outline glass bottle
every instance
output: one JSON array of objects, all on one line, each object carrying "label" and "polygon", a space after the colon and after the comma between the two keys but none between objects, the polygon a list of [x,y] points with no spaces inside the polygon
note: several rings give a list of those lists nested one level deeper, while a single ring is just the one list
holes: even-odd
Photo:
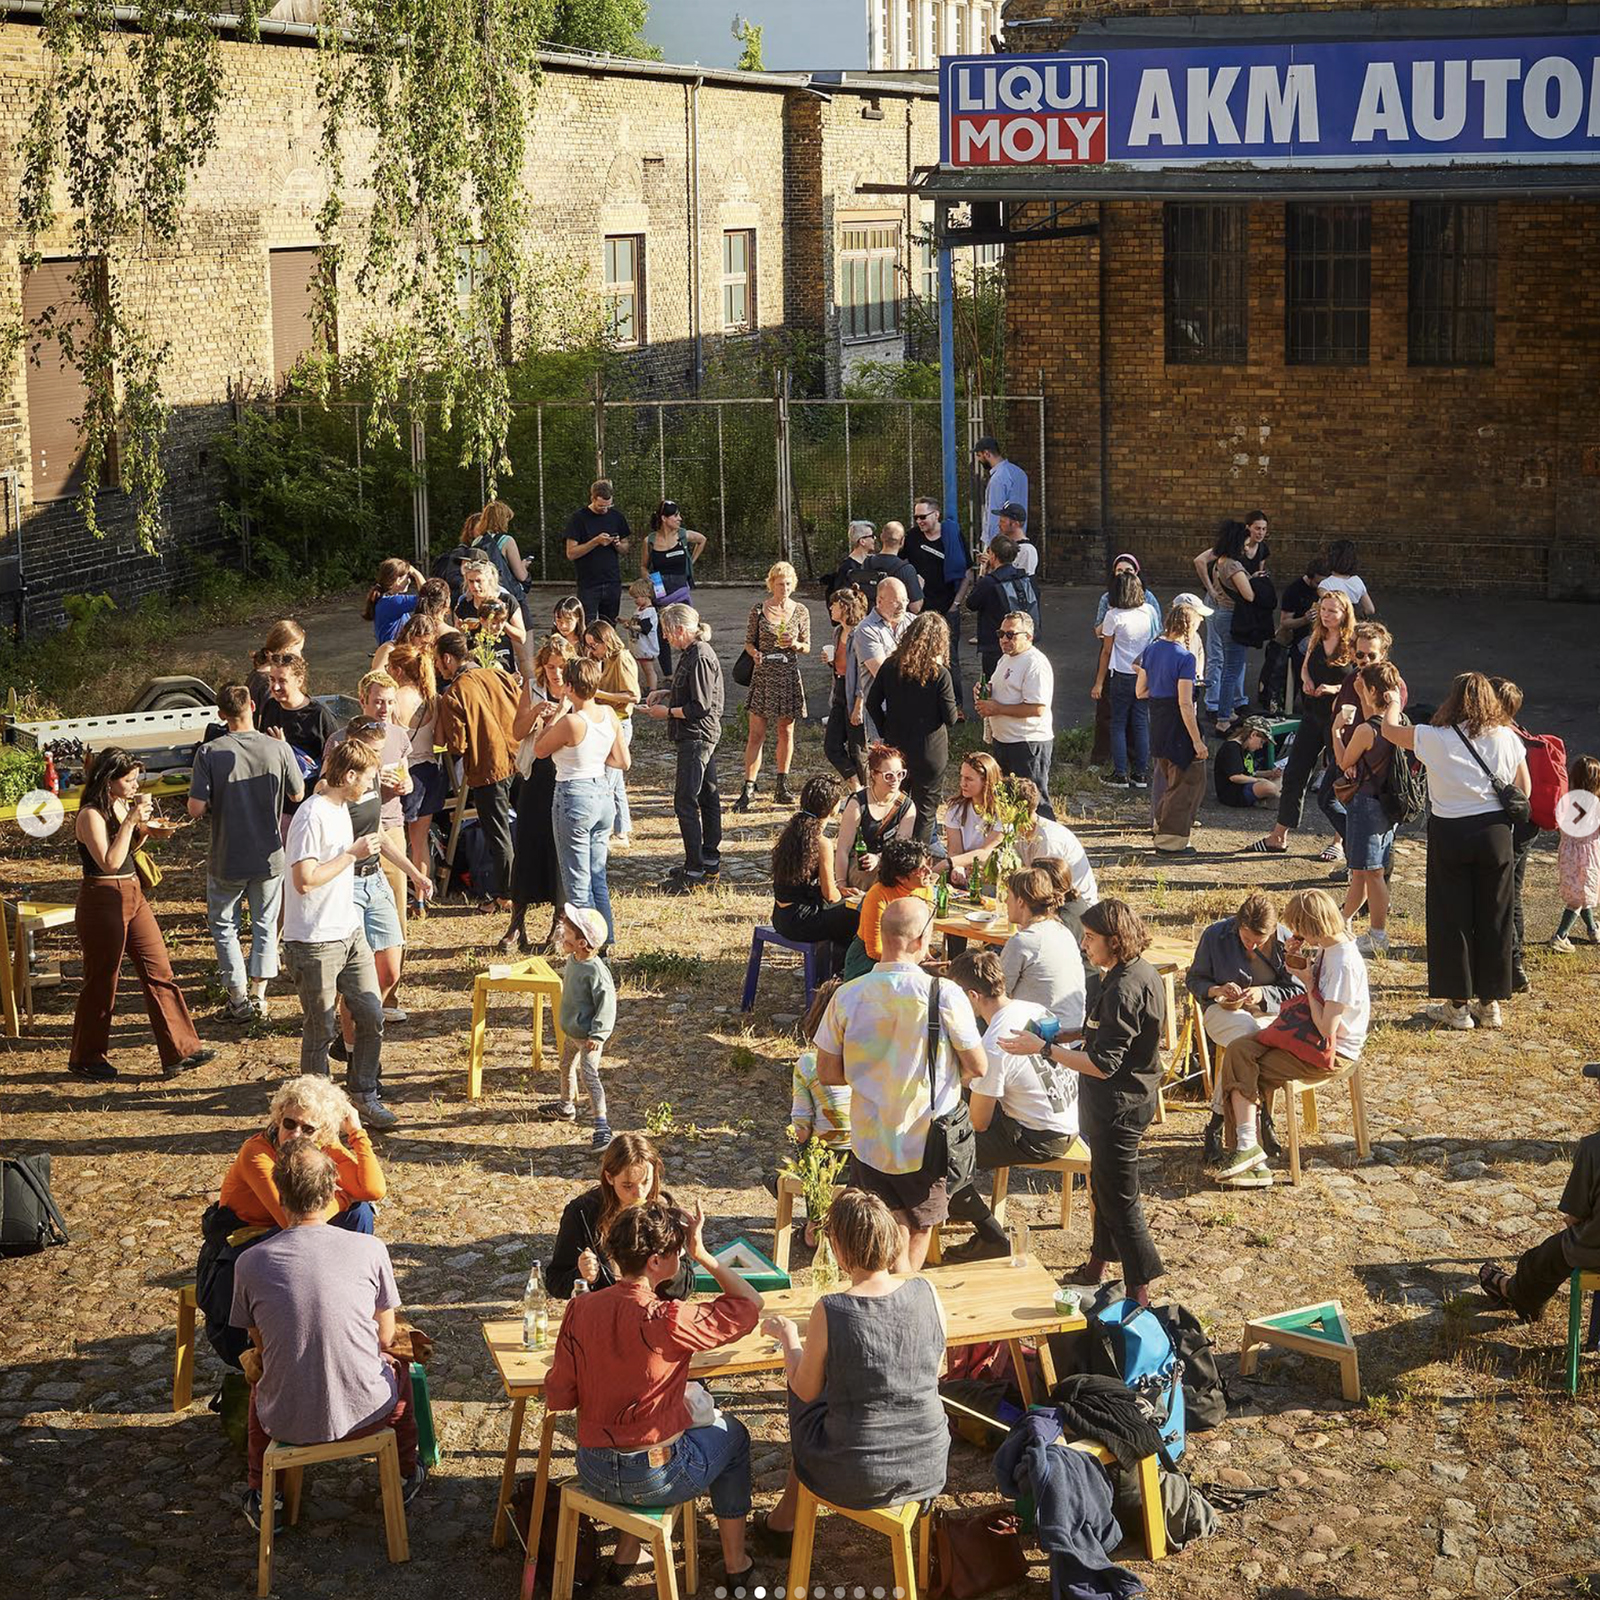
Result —
[{"label": "glass bottle", "polygon": [[544,1283],[541,1261],[535,1258],[526,1284],[523,1299],[523,1330],[522,1343],[524,1349],[541,1349],[548,1343],[548,1298]]}]

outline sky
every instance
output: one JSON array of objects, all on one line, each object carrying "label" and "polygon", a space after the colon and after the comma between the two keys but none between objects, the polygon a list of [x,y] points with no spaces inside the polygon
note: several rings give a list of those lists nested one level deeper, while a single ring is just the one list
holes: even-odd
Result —
[{"label": "sky", "polygon": [[669,62],[728,68],[736,67],[741,47],[732,37],[731,26],[735,13],[763,26],[764,66],[774,71],[846,69],[863,71],[867,65],[867,0],[718,0],[651,0],[644,37],[661,48]]}]

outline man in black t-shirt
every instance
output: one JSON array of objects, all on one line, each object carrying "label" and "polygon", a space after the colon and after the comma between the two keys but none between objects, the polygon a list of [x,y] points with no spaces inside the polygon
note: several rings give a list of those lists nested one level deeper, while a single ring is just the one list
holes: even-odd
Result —
[{"label": "man in black t-shirt", "polygon": [[588,621],[601,617],[615,624],[620,613],[622,586],[619,555],[626,553],[631,532],[626,518],[615,507],[612,481],[603,479],[593,482],[589,504],[574,513],[565,530],[565,554],[574,564],[579,598]]},{"label": "man in black t-shirt", "polygon": [[877,583],[886,577],[897,578],[906,588],[909,612],[916,614],[924,608],[924,594],[918,570],[904,555],[905,529],[897,520],[884,523],[880,538],[880,552],[865,562],[862,580],[870,602],[874,602]]},{"label": "man in black t-shirt", "polygon": [[871,590],[875,585],[875,575],[870,586],[863,576],[868,561],[875,553],[877,540],[876,529],[870,521],[857,520],[850,523],[848,553],[837,569],[830,576],[828,582],[829,594],[851,587],[859,588],[868,598],[868,610],[872,604]]}]

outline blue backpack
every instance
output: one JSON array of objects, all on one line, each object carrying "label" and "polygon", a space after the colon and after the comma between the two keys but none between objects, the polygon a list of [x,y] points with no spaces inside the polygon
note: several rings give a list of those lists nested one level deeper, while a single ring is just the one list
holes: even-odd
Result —
[{"label": "blue backpack", "polygon": [[1165,1326],[1155,1314],[1132,1299],[1118,1299],[1090,1309],[1091,1333],[1095,1334],[1121,1380],[1144,1401],[1165,1444],[1170,1467],[1183,1455],[1186,1441],[1184,1392],[1182,1382],[1184,1369]]}]

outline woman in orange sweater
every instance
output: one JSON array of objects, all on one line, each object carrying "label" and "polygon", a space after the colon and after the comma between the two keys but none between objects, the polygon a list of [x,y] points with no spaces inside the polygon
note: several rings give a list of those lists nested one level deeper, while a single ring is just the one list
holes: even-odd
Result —
[{"label": "woman in orange sweater", "polygon": [[268,1128],[246,1140],[221,1183],[220,1205],[233,1213],[245,1227],[285,1227],[287,1223],[273,1174],[280,1144],[297,1136],[311,1139],[330,1156],[338,1170],[339,1182],[327,1221],[334,1226],[369,1234],[376,1230],[373,1202],[385,1198],[386,1182],[371,1141],[346,1093],[325,1076],[303,1075],[284,1082],[272,1097]]},{"label": "woman in orange sweater", "polygon": [[858,933],[848,949],[842,976],[847,981],[866,974],[882,956],[881,925],[883,914],[888,905],[899,899],[917,897],[932,904],[936,879],[929,849],[919,840],[896,838],[884,845],[878,868],[878,880],[868,890],[861,904]]}]

